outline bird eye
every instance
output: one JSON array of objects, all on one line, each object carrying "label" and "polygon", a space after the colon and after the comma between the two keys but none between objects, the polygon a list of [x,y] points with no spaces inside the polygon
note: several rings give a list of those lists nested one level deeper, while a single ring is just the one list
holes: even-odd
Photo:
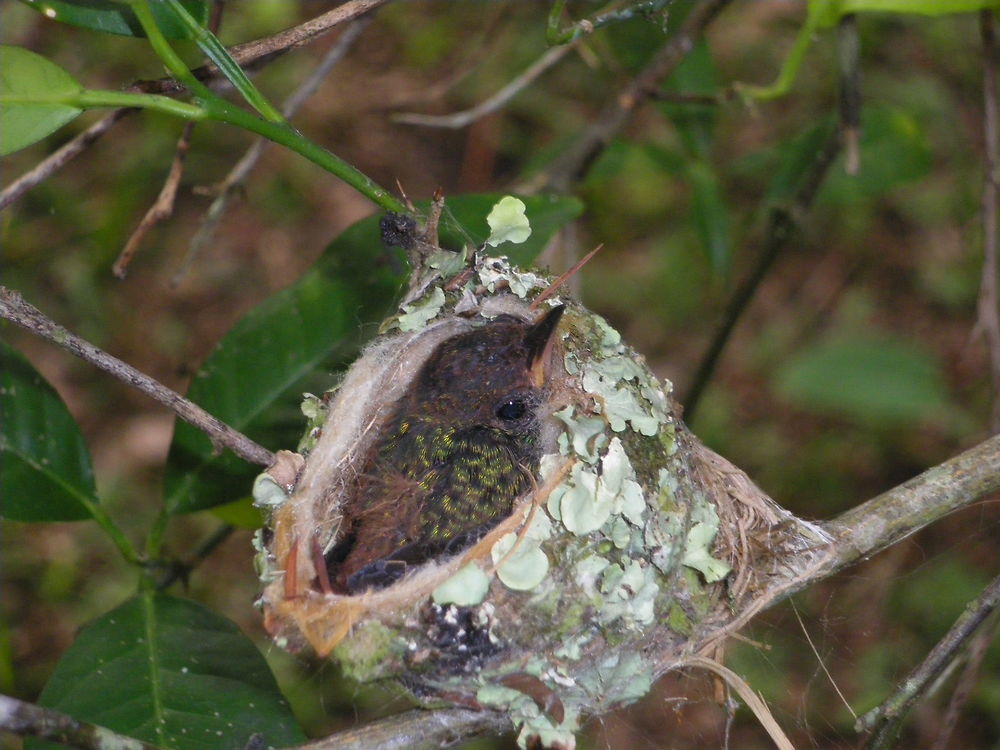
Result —
[{"label": "bird eye", "polygon": [[504,401],[497,409],[496,414],[501,420],[508,421],[514,421],[523,417],[527,412],[527,405],[523,400],[512,398]]}]

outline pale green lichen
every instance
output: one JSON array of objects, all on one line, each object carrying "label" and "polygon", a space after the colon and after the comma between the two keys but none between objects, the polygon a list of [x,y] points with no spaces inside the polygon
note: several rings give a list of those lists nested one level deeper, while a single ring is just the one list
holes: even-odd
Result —
[{"label": "pale green lichen", "polygon": [[683,564],[700,572],[709,584],[723,579],[731,570],[731,566],[723,561],[713,558],[710,551],[719,527],[719,518],[714,506],[710,503],[704,501],[693,506],[691,515],[692,525],[688,532],[682,559]]},{"label": "pale green lichen", "polygon": [[607,443],[607,436],[605,432],[607,424],[604,419],[592,417],[575,417],[573,407],[568,406],[552,414],[564,424],[566,428],[560,435],[558,439],[558,446],[561,454],[568,455],[571,451],[590,464],[596,462],[600,451]]},{"label": "pale green lichen", "polygon": [[427,260],[427,265],[437,270],[441,278],[450,278],[456,275],[465,269],[468,264],[468,252],[466,248],[462,248],[462,250],[458,252],[440,249],[433,252]]},{"label": "pale green lichen", "polygon": [[280,484],[266,471],[256,476],[253,486],[252,493],[254,506],[269,511],[281,505],[287,500],[288,496],[285,488]]},{"label": "pale green lichen", "polygon": [[397,322],[400,330],[404,332],[418,331],[425,327],[427,323],[438,315],[446,300],[444,292],[439,286],[435,286],[429,294],[414,302],[403,306],[404,314],[398,315]]},{"label": "pale green lichen", "polygon": [[[497,576],[507,587],[514,590],[525,591],[533,589],[543,581],[549,570],[549,559],[540,548],[542,542],[551,537],[552,533],[551,523],[544,512],[536,511],[532,517],[530,526],[517,532],[508,533],[494,544],[491,550],[491,557],[497,568]],[[530,513],[530,508],[525,511]]]},{"label": "pale green lichen", "polygon": [[603,573],[601,584],[601,592],[604,596],[604,601],[598,616],[599,621],[603,626],[618,621],[627,629],[638,630],[643,626],[651,624],[655,618],[655,599],[659,590],[655,568],[633,559],[629,559],[620,564],[609,565]]},{"label": "pale green lichen", "polygon": [[616,651],[607,655],[594,670],[582,673],[577,682],[593,695],[603,697],[608,705],[612,705],[631,702],[639,699],[649,692],[654,678],[654,665],[643,661],[643,657],[636,651]]},{"label": "pale green lichen", "polygon": [[511,196],[505,196],[493,206],[487,218],[491,233],[485,244],[495,247],[507,241],[516,244],[522,243],[530,237],[532,231],[528,219],[525,214],[526,206],[521,200]]},{"label": "pale green lichen", "polygon": [[434,589],[432,596],[435,603],[443,605],[448,604],[455,604],[459,606],[474,606],[483,602],[489,590],[490,582],[489,576],[475,563],[469,563],[462,568],[447,580]]}]

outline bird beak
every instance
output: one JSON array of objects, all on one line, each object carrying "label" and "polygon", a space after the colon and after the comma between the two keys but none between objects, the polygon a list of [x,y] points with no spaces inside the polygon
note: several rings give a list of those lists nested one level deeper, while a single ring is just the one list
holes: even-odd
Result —
[{"label": "bird beak", "polygon": [[564,304],[553,308],[546,313],[527,330],[524,341],[528,354],[527,366],[532,384],[538,389],[545,383],[546,367],[555,339],[555,333],[565,308]]}]

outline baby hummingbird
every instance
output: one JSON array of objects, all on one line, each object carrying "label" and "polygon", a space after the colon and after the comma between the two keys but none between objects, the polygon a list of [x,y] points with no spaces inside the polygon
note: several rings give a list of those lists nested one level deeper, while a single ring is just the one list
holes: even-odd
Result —
[{"label": "baby hummingbird", "polygon": [[483,326],[443,341],[424,363],[407,393],[394,406],[359,478],[359,488],[344,507],[338,543],[324,556],[332,588],[339,593],[356,593],[369,588],[384,588],[402,577],[409,568],[437,556],[457,553],[475,542],[513,510],[514,500],[531,489],[541,455],[539,410],[545,393],[545,372],[554,334],[565,307],[558,305],[532,324],[504,314]]}]

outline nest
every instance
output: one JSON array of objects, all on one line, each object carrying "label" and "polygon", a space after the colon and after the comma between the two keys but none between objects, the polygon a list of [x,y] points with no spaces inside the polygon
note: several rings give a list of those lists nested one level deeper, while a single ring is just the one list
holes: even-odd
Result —
[{"label": "nest", "polygon": [[[781,579],[789,558],[820,557],[827,541],[821,530],[790,515],[759,491],[743,473],[701,445],[683,425],[668,382],[659,381],[605,320],[565,297],[539,300],[551,280],[513,267],[504,258],[479,258],[456,279],[426,277],[327,398],[309,400],[313,422],[298,453],[282,452],[276,465],[258,479],[255,496],[268,515],[267,528],[258,535],[259,566],[264,588],[260,601],[269,633],[283,648],[305,648],[339,661],[346,673],[360,680],[395,678],[421,699],[505,710],[521,730],[522,744],[532,738],[547,746],[570,747],[582,716],[601,712],[643,696],[658,676],[715,643]],[[543,403],[537,406],[541,457],[531,490],[518,498],[513,511],[468,548],[423,563],[392,586],[351,595],[335,594],[324,580],[324,557],[342,534],[343,510],[358,486],[368,456],[416,374],[441,343],[505,315],[529,323],[554,304],[566,306],[546,366]]]}]

